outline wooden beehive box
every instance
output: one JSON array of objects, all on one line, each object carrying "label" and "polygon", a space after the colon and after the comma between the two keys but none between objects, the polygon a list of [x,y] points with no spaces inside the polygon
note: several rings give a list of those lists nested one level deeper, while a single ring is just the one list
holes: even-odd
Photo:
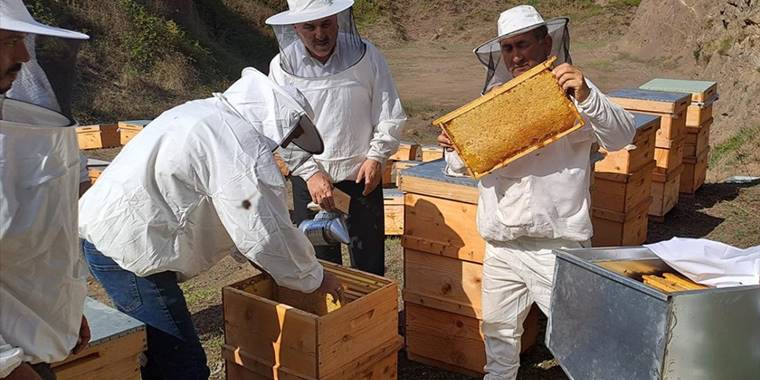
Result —
[{"label": "wooden beehive box", "polygon": [[634,113],[635,118],[636,132],[632,145],[619,151],[611,152],[601,149],[600,151],[606,155],[604,159],[595,163],[595,171],[599,172],[629,174],[638,170],[642,167],[649,164],[654,159],[655,141],[655,137],[660,121],[659,116],[636,113]]},{"label": "wooden beehive box", "polygon": [[645,200],[650,198],[652,182],[652,171],[655,166],[655,162],[651,160],[648,164],[630,174],[599,172],[594,173],[595,180],[591,191],[592,207],[602,209],[623,213],[627,213],[635,207],[639,205]]},{"label": "wooden beehive box", "polygon": [[120,137],[120,144],[125,145],[149,124],[152,120],[133,120],[129,121],[119,121],[118,126]]},{"label": "wooden beehive box", "polygon": [[698,105],[692,104],[687,108],[686,117],[686,123],[685,123],[687,127],[700,127],[709,120],[713,119],[713,103],[703,105]]},{"label": "wooden beehive box", "polygon": [[[403,295],[405,307],[405,326],[408,358],[413,360],[449,370],[481,377],[485,360],[484,342],[479,327],[482,316],[481,303],[482,266],[486,242],[478,234],[476,219],[478,197],[477,182],[471,178],[454,178],[443,175],[444,161],[434,161],[405,170],[400,177],[400,188],[404,193],[404,206],[405,220],[402,244],[404,248],[404,273],[405,283]],[[536,343],[538,311],[534,310],[524,324],[523,351]]]},{"label": "wooden beehive box", "polygon": [[708,166],[709,151],[709,147],[698,156],[685,158],[683,166],[683,172],[681,173],[679,191],[682,194],[692,195],[703,185],[706,179],[706,175]]},{"label": "wooden beehive box", "polygon": [[553,142],[583,126],[583,121],[575,106],[565,94],[550,69],[556,57],[550,59],[460,108],[434,121],[433,124],[442,127],[451,140],[453,146],[460,156],[473,176],[479,178],[527,154]]},{"label": "wooden beehive box", "polygon": [[381,277],[323,262],[326,271],[333,274],[346,286],[347,301],[339,309],[326,313],[321,306],[325,299],[306,296],[277,286],[269,276],[262,274],[226,287],[223,291],[225,342],[222,353],[226,361],[228,379],[330,379],[379,378],[396,379],[396,355],[402,344],[398,332],[398,316],[397,287],[394,282]]},{"label": "wooden beehive box", "polygon": [[404,208],[403,193],[396,189],[383,189],[385,228],[385,236],[398,236],[403,235],[404,227]]},{"label": "wooden beehive box", "polygon": [[685,134],[686,110],[690,102],[690,96],[686,94],[635,89],[624,89],[614,91],[608,94],[609,99],[630,111],[652,114],[661,116],[661,126],[657,133],[657,140],[672,140],[680,138]]},{"label": "wooden beehive box", "polygon": [[398,151],[392,155],[389,159],[395,161],[413,161],[417,159],[417,155],[419,147],[419,144],[408,142],[401,142]]},{"label": "wooden beehive box", "polygon": [[680,167],[683,161],[686,137],[685,136],[675,140],[656,141],[655,152],[655,156],[656,166],[655,170],[662,173],[668,173],[673,171]]},{"label": "wooden beehive box", "polygon": [[86,298],[84,313],[88,320],[91,332],[91,338],[89,346],[85,350],[51,366],[58,380],[104,379],[115,380],[137,380],[141,379],[139,355],[147,349],[146,331],[143,323],[116,310],[106,306],[90,298]]},{"label": "wooden beehive box", "polygon": [[688,158],[692,158],[697,157],[707,149],[709,148],[709,136],[712,119],[708,119],[701,127],[687,127],[687,131],[683,155],[684,157],[684,161]]},{"label": "wooden beehive box", "polygon": [[436,160],[444,158],[444,151],[442,147],[435,145],[427,145],[420,148],[421,153],[420,156],[422,162],[427,162]]},{"label": "wooden beehive box", "polygon": [[100,124],[96,125],[81,126],[77,128],[77,137],[79,148],[84,150],[117,147],[120,145],[119,134],[117,125],[113,124]]},{"label": "wooden beehive box", "polygon": [[592,238],[592,245],[595,247],[606,246],[626,246],[639,245],[645,242],[647,237],[648,217],[648,212],[653,199],[648,197],[625,213],[593,207],[592,210],[592,222],[594,234]]},{"label": "wooden beehive box", "polygon": [[649,210],[650,219],[659,222],[664,222],[664,216],[677,204],[679,196],[680,177],[684,167],[681,165],[675,170],[669,173],[653,172],[652,179],[652,196],[653,200]]}]

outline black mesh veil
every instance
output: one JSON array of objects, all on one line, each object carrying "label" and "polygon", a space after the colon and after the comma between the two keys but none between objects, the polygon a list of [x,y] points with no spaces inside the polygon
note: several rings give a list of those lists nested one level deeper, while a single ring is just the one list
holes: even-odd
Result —
[{"label": "black mesh veil", "polygon": [[507,34],[495,38],[477,47],[474,51],[478,59],[486,68],[486,76],[483,90],[483,94],[493,87],[507,82],[512,79],[512,75],[502,61],[501,45],[500,44],[501,40],[523,33],[532,31],[544,25],[548,28],[548,33],[552,39],[552,51],[550,56],[557,56],[556,64],[568,63],[572,63],[569,50],[570,46],[569,22],[569,18],[555,18],[544,23],[526,28]]},{"label": "black mesh veil", "polygon": [[351,7],[336,14],[338,25],[338,34],[335,48],[329,60],[323,64],[312,58],[303,42],[296,31],[294,25],[272,25],[278,41],[280,50],[280,64],[283,70],[289,74],[301,77],[323,77],[333,75],[344,71],[358,63],[363,57],[366,50],[366,46],[357,29]]}]

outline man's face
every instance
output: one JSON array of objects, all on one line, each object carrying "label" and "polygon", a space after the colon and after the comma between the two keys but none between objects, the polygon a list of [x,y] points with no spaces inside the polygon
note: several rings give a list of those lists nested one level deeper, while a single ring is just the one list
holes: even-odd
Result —
[{"label": "man's face", "polygon": [[329,17],[304,23],[295,24],[294,27],[300,38],[313,57],[324,63],[328,60],[335,47],[338,34],[338,25],[337,14]]},{"label": "man's face", "polygon": [[524,33],[504,39],[500,41],[501,47],[502,57],[507,68],[514,78],[546,60],[551,52],[552,40],[549,35],[539,40],[534,34],[532,30]]},{"label": "man's face", "polygon": [[13,32],[4,30],[0,30],[0,93],[6,93],[11,87],[13,82],[16,78],[17,73],[20,71],[23,63],[29,61],[30,57],[24,42],[25,34],[23,33]]}]

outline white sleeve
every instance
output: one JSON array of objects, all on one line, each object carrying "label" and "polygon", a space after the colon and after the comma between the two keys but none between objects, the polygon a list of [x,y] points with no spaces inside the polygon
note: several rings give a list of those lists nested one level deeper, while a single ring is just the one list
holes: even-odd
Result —
[{"label": "white sleeve", "polygon": [[446,165],[444,169],[444,174],[451,176],[464,176],[468,174],[468,171],[463,161],[456,151],[445,151],[444,157]]},{"label": "white sleeve", "polygon": [[20,347],[12,347],[9,343],[8,345],[1,334],[0,336],[0,379],[4,378],[10,375],[17,367],[23,363],[24,352]]},{"label": "white sleeve", "polygon": [[278,285],[304,292],[312,292],[318,288],[322,282],[323,270],[316,258],[314,249],[304,234],[295,227],[290,220],[285,199],[284,179],[274,161],[273,154],[264,150],[258,157],[236,155],[232,160],[251,160],[239,166],[237,171],[222,170],[216,173],[216,181],[220,184],[219,189],[211,195],[213,204],[222,223],[239,251],[270,274]]},{"label": "white sleeve", "polygon": [[591,91],[587,99],[578,104],[579,111],[589,118],[596,139],[602,147],[609,151],[615,151],[623,148],[632,142],[635,132],[634,116],[623,108],[611,102],[594,84],[587,80],[587,83]]},{"label": "white sleeve", "polygon": [[375,47],[368,43],[367,45],[368,53],[372,53],[375,74],[372,83],[372,119],[374,130],[367,157],[377,161],[384,165],[386,160],[397,151],[400,143],[400,137],[407,117],[404,111],[394,82],[384,57]]},{"label": "white sleeve", "polygon": [[79,152],[80,158],[80,183],[90,182],[90,181],[87,164],[88,163],[88,159],[80,149],[80,154]]},{"label": "white sleeve", "polygon": [[311,156],[305,163],[292,172],[292,175],[300,177],[305,181],[308,181],[309,178],[321,170],[321,169],[317,162]]}]

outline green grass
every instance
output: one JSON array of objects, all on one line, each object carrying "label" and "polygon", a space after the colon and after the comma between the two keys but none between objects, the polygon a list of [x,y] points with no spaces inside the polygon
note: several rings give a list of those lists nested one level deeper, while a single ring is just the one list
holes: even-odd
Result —
[{"label": "green grass", "polygon": [[760,139],[760,126],[741,128],[737,133],[721,143],[712,148],[709,159],[709,163],[710,167],[714,167],[724,160],[730,160],[741,159],[741,153],[740,151],[746,144],[755,143]]}]

